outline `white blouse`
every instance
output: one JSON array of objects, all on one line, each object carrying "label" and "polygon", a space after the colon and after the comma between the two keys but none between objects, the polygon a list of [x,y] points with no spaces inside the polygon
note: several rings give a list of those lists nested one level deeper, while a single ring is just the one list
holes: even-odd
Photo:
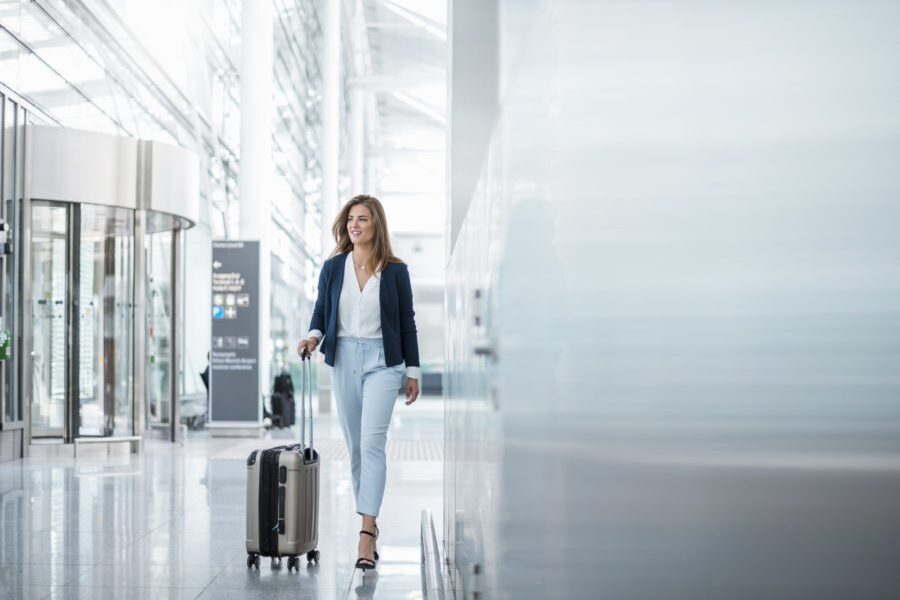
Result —
[{"label": "white blouse", "polygon": [[337,337],[382,338],[380,312],[380,273],[375,274],[369,278],[362,290],[360,290],[352,258],[352,253],[348,253],[346,261],[342,288],[339,304]]},{"label": "white blouse", "polygon": [[[380,273],[373,274],[368,280],[362,290],[360,290],[351,253],[348,253],[345,263],[344,275],[338,310],[337,337],[382,338],[381,325],[380,298]],[[407,367],[407,376],[418,380],[420,376],[420,367]],[[313,330],[307,335],[321,340],[323,336],[322,331]]]}]

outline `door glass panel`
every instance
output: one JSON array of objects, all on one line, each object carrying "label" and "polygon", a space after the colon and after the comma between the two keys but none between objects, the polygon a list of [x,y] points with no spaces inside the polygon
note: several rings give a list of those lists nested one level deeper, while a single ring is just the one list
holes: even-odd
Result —
[{"label": "door glass panel", "polygon": [[32,256],[31,283],[32,288],[31,309],[33,348],[31,382],[31,424],[33,437],[60,437],[64,435],[65,414],[66,362],[66,322],[67,252],[66,245],[67,223],[67,211],[66,207],[34,204],[32,208],[32,231],[31,252]]},{"label": "door glass panel", "polygon": [[79,435],[130,435],[132,428],[132,316],[133,214],[131,210],[83,204],[81,208],[79,252],[79,413]]},{"label": "door glass panel", "polygon": [[170,364],[171,360],[172,268],[173,235],[171,231],[154,232],[154,213],[148,213],[148,233],[146,240],[147,302],[147,356],[146,377],[147,421],[150,426],[158,426],[170,423],[170,403],[171,393]]}]

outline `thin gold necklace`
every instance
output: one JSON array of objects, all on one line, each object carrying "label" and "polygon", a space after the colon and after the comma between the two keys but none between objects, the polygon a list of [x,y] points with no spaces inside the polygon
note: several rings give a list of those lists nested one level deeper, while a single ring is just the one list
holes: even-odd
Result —
[{"label": "thin gold necklace", "polygon": [[361,265],[356,262],[354,258],[353,260],[354,264],[356,267],[356,268],[364,271],[366,270],[365,263],[364,263]]}]

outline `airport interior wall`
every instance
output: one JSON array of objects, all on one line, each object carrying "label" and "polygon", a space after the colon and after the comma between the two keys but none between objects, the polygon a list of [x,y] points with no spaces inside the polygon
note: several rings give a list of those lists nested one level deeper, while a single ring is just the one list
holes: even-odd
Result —
[{"label": "airport interior wall", "polygon": [[[458,597],[530,598],[540,588],[560,598],[891,597],[897,593],[900,480],[895,476],[900,447],[900,311],[900,172],[896,167],[900,138],[900,40],[900,8],[895,2],[567,2],[496,2],[498,88],[496,114],[479,177],[448,260],[445,509],[445,546]],[[467,2],[455,2],[451,29],[465,21]],[[460,47],[453,47],[454,77],[478,77],[458,71]],[[463,177],[451,164],[451,187]]]}]

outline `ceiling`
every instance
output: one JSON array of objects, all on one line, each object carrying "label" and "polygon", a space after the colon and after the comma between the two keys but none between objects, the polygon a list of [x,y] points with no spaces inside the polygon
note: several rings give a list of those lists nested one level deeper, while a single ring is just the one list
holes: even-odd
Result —
[{"label": "ceiling", "polygon": [[352,83],[367,92],[370,125],[367,134],[366,160],[375,163],[375,187],[378,196],[384,200],[391,216],[391,229],[401,237],[417,237],[419,248],[424,244],[438,244],[442,248],[445,217],[445,153],[447,38],[446,32],[447,0],[358,0],[357,9],[362,16],[356,31],[364,31],[366,54],[363,67]]}]

